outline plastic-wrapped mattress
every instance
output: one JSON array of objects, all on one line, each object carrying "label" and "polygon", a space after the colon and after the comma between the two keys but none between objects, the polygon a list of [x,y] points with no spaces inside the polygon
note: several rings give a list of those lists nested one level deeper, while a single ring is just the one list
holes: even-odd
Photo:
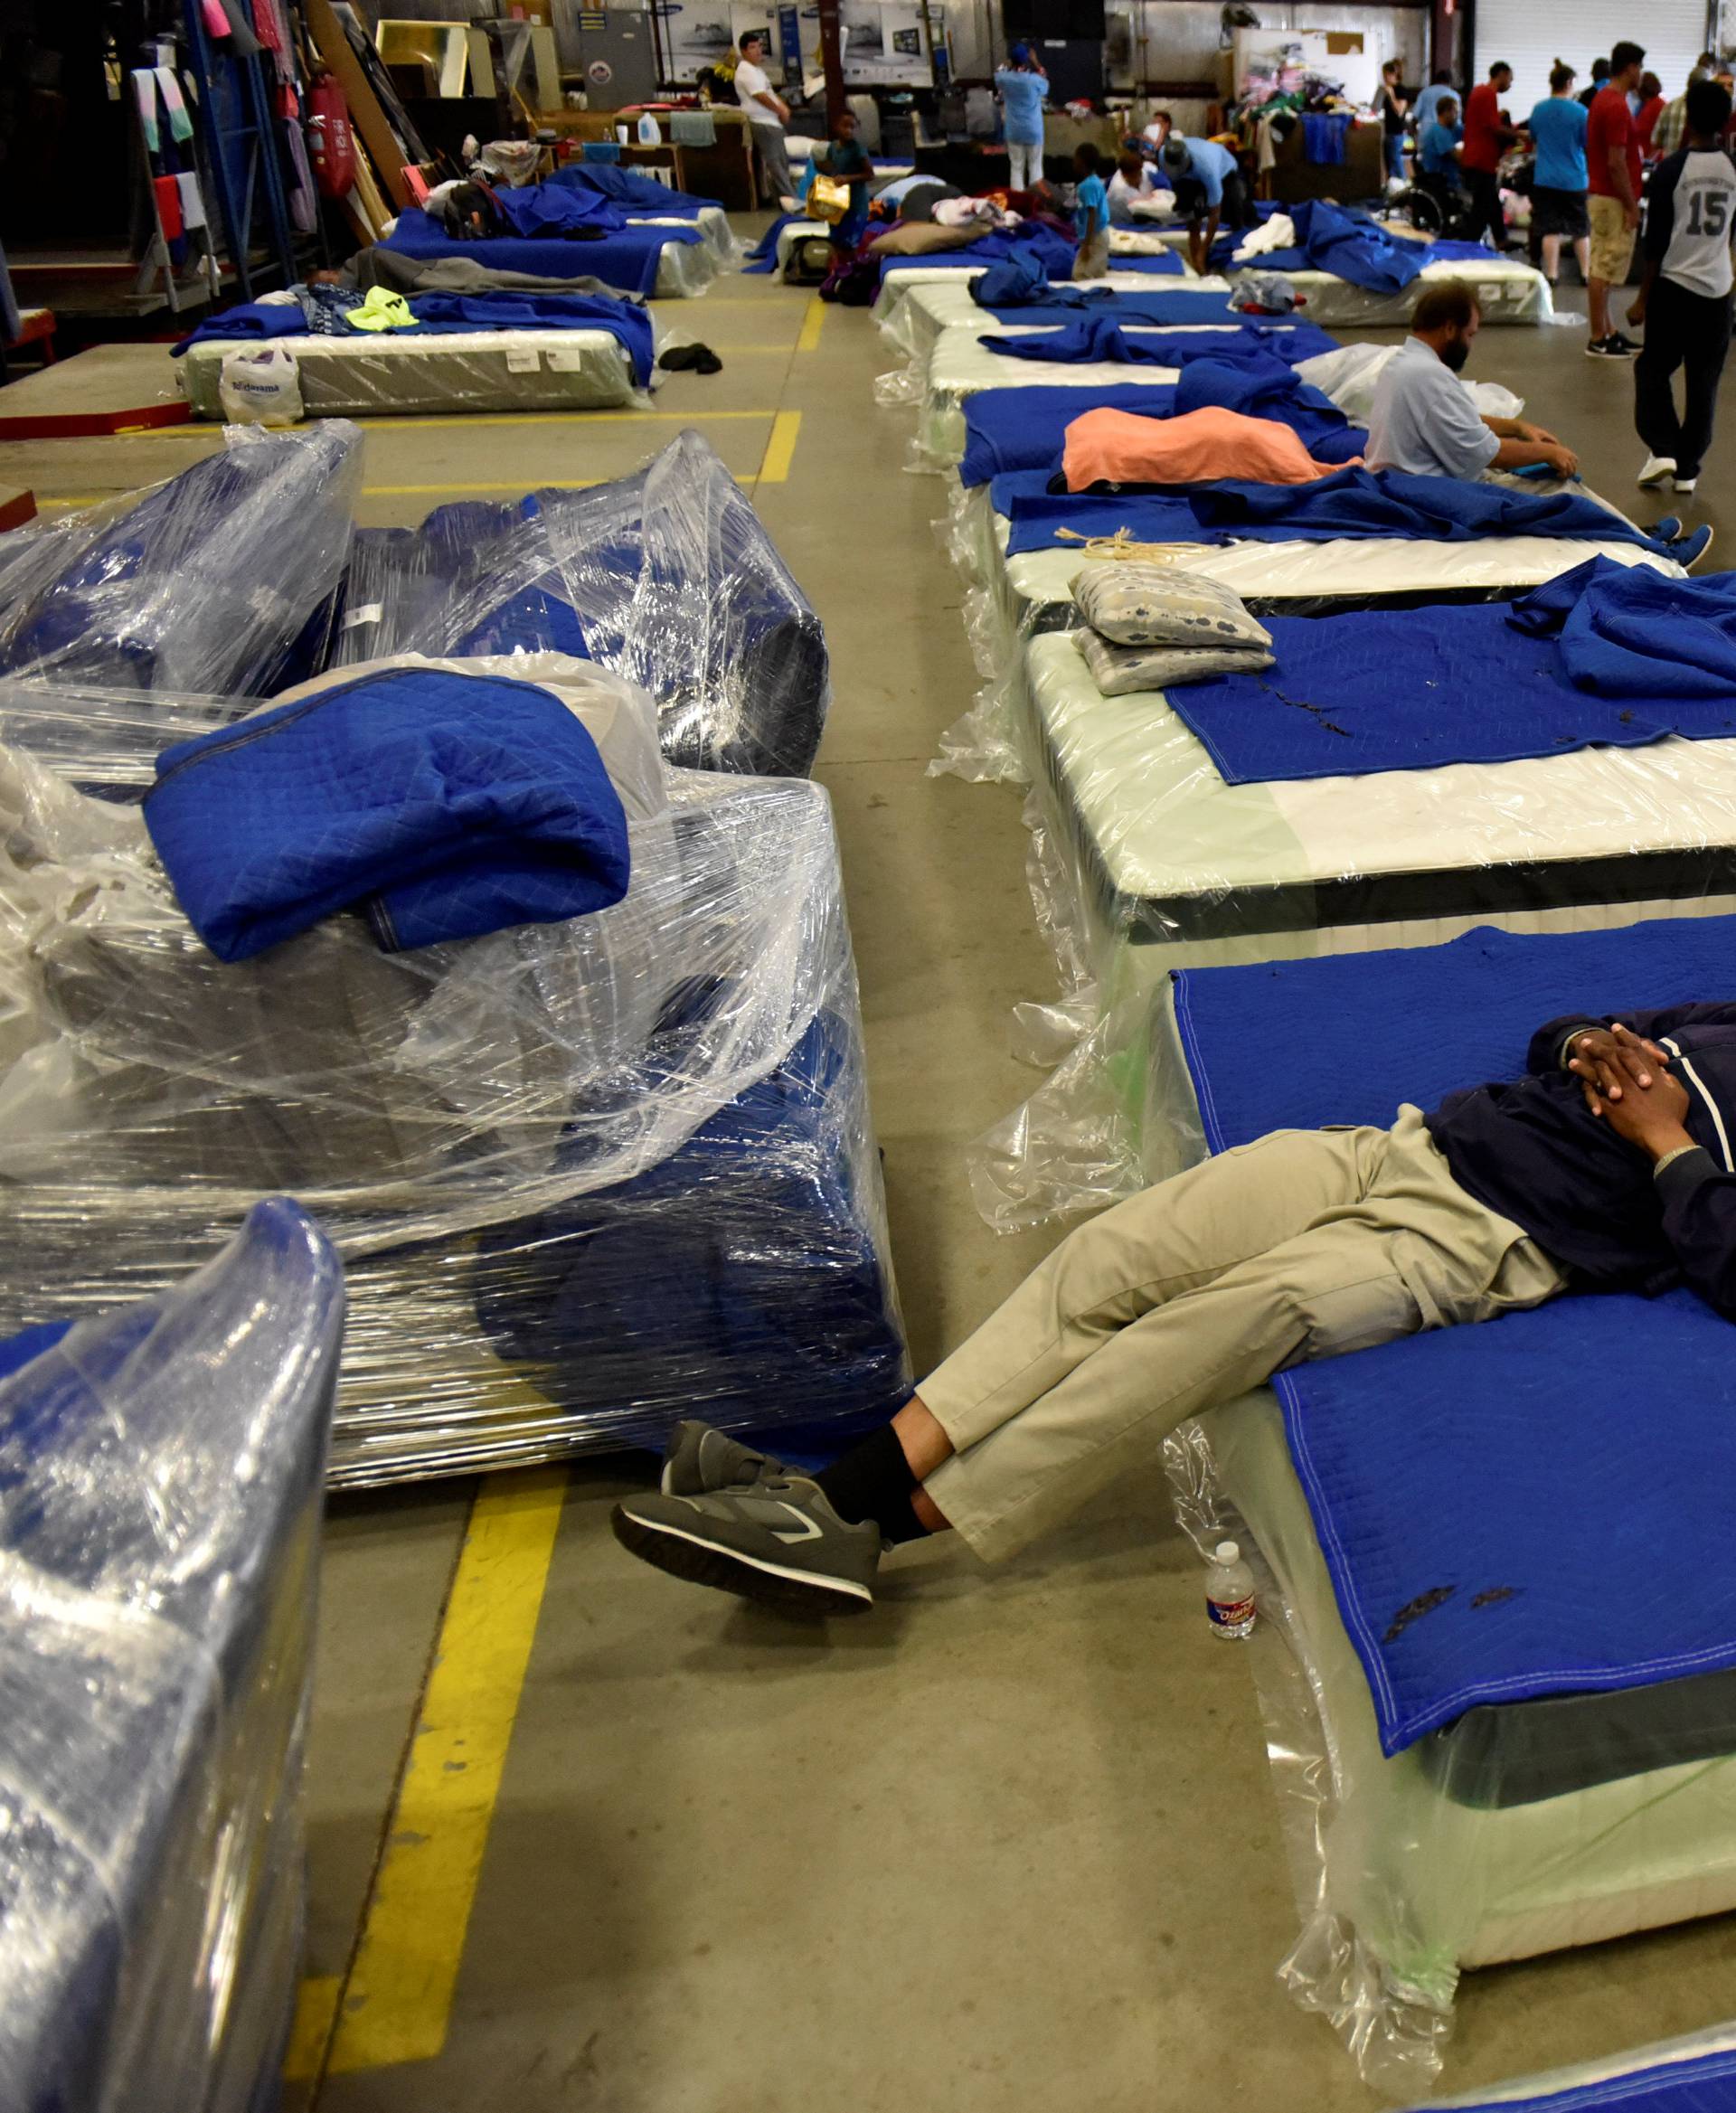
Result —
[{"label": "plastic-wrapped mattress", "polygon": [[[1307,269],[1282,273],[1301,298],[1307,319],[1327,328],[1404,326],[1418,300],[1429,285],[1449,280],[1462,281],[1474,287],[1484,324],[1545,325],[1552,321],[1554,312],[1549,282],[1539,270],[1521,259],[1490,257],[1465,262],[1439,261],[1425,265],[1417,278],[1395,294],[1374,292],[1329,273]],[[1231,272],[1232,286],[1262,275],[1258,264],[1246,270]]]},{"label": "plastic-wrapped mattress", "polygon": [[[1076,388],[1150,385],[1174,387],[1180,374],[1176,368],[1118,363],[1070,363],[1011,358],[995,352],[981,342],[984,332],[1010,335],[1033,335],[1032,327],[1007,325],[1003,329],[989,319],[979,325],[965,324],[944,328],[931,346],[920,401],[917,438],[918,454],[938,467],[954,465],[963,458],[967,441],[964,406],[967,399],[979,391],[1043,385]],[[1139,335],[1137,325],[1127,329],[1129,338]]]},{"label": "plastic-wrapped mattress", "polygon": [[[140,1304],[101,1311],[0,1383],[0,2087],[5,2113],[250,2113],[274,2103],[299,1968],[304,1884],[299,1782],[310,1674],[324,1467],[344,1300],[336,1258],[308,1219],[282,1199],[260,1205],[204,1269]],[[14,1282],[29,1281],[30,1259],[14,1258]]]},{"label": "plastic-wrapped mattress", "polygon": [[[976,274],[954,269],[925,278],[905,270],[885,276],[873,313],[888,340],[916,361],[925,363],[937,338],[948,328],[968,324],[982,331],[998,329],[1001,325],[972,298],[968,283]],[[1130,293],[1161,293],[1169,297],[1189,293],[1221,297],[1229,291],[1229,281],[1219,278],[1155,278],[1146,273],[1112,271],[1092,287]],[[1042,316],[1040,323],[1054,328],[1064,319],[1052,314]],[[1223,327],[1222,316],[1214,313],[1207,326]]]},{"label": "plastic-wrapped mattress", "polygon": [[824,631],[747,499],[707,441],[684,432],[638,473],[590,489],[546,489],[516,503],[466,503],[436,510],[418,530],[359,531],[354,540],[335,665],[407,651],[434,654],[551,649],[581,652],[648,690],[657,701],[664,752],[671,762],[693,768],[781,776],[807,775],[820,742],[831,691]]},{"label": "plastic-wrapped mattress", "polygon": [[855,982],[828,801],[814,784],[665,770],[650,700],[617,677],[555,655],[448,664],[543,684],[589,726],[627,807],[634,877],[625,900],[592,916],[383,956],[362,919],[338,916],[250,961],[224,966],[201,946],[166,888],[134,806],[83,794],[142,787],[157,750],[235,709],[190,701],[147,712],[89,692],[0,691],[0,810],[8,821],[0,905],[0,986],[7,998],[0,1174],[0,1327],[80,1312],[165,1281],[204,1256],[262,1193],[293,1192],[316,1212],[346,1261],[351,1309],[331,1474],[341,1484],[462,1471],[660,1438],[683,1413],[743,1428],[823,1423],[835,1431],[891,1413],[907,1388],[863,1070]]},{"label": "plastic-wrapped mattress", "polygon": [[[512,329],[431,335],[305,336],[283,341],[283,348],[295,362],[305,416],[311,418],[590,409],[621,406],[638,398],[630,357],[618,340],[608,332],[562,329]],[[196,418],[217,420],[224,416],[220,388],[223,360],[231,352],[257,349],[257,342],[211,338],[191,345],[176,364],[180,386]]]},{"label": "plastic-wrapped mattress", "polygon": [[335,594],[344,572],[362,464],[362,438],[354,427],[336,421],[301,434],[231,428],[222,449],[147,492],[0,534],[0,673],[148,690],[259,691],[307,671],[323,659]]}]

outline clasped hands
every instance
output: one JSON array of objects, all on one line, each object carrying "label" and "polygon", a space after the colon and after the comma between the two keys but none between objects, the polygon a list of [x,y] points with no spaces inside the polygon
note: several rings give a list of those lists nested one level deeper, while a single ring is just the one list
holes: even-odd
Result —
[{"label": "clasped hands", "polygon": [[1671,1070],[1669,1052],[1618,1023],[1607,1030],[1589,1030],[1574,1038],[1568,1070],[1577,1077],[1592,1117],[1606,1121],[1623,1138],[1657,1158],[1694,1142],[1684,1125],[1690,1104],[1688,1092]]}]

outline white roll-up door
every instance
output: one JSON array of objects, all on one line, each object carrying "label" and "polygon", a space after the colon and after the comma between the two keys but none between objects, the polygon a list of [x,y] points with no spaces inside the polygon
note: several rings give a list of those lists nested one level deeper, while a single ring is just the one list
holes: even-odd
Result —
[{"label": "white roll-up door", "polygon": [[1651,0],[1642,8],[1629,0],[1476,0],[1474,82],[1486,80],[1490,65],[1504,60],[1514,67],[1514,81],[1505,104],[1515,122],[1521,122],[1535,103],[1548,94],[1548,73],[1557,57],[1578,70],[1577,92],[1590,84],[1592,60],[1609,55],[1614,43],[1626,38],[1645,46],[1646,69],[1658,74],[1666,98],[1679,96],[1707,39],[1706,0]]}]

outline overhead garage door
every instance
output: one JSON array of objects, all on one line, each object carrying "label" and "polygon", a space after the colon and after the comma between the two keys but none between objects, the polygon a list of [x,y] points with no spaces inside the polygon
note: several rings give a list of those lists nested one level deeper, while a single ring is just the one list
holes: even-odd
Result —
[{"label": "overhead garage door", "polygon": [[1505,106],[1517,122],[1548,92],[1548,72],[1558,57],[1578,71],[1577,90],[1590,85],[1591,61],[1609,54],[1615,42],[1625,38],[1642,43],[1646,52],[1646,67],[1658,75],[1668,98],[1681,94],[1694,62],[1707,45],[1708,11],[1705,0],[1651,0],[1642,8],[1627,0],[1476,0],[1474,80],[1485,80],[1490,64],[1505,60],[1514,69],[1514,80]]}]

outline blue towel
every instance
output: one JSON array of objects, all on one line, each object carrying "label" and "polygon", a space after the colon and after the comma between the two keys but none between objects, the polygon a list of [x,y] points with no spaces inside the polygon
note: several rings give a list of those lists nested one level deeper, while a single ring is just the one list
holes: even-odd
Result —
[{"label": "blue towel", "polygon": [[1309,112],[1303,115],[1305,158],[1308,163],[1318,165],[1343,165],[1346,161],[1345,140],[1350,122],[1348,116]]},{"label": "blue towel", "polygon": [[478,935],[514,924],[558,921],[618,902],[629,884],[629,847],[624,808],[587,729],[553,694],[528,683],[419,667],[365,676],[163,750],[143,808],[148,830],[184,910],[212,953],[231,963],[267,949],[345,908],[365,907],[381,944],[391,951]]},{"label": "blue towel", "polygon": [[[1621,605],[1636,637],[1650,609],[1655,655],[1612,647],[1597,635],[1598,617],[1569,616],[1579,653],[1571,655],[1550,625],[1527,621],[1527,600],[1399,609],[1373,608],[1310,618],[1271,618],[1273,666],[1258,674],[1212,677],[1169,692],[1169,704],[1206,746],[1226,783],[1261,782],[1513,760],[1595,746],[1634,747],[1673,734],[1694,739],[1736,739],[1736,685],[1727,672],[1728,638],[1700,622],[1670,636],[1670,590],[1682,584],[1643,567]],[[1568,577],[1618,571],[1611,561],[1599,560]],[[1595,578],[1580,590],[1594,598],[1603,590]],[[1725,614],[1736,613],[1736,600],[1725,590]]]},{"label": "blue towel", "polygon": [[1014,471],[1054,468],[1061,455],[1068,425],[1090,410],[1112,409],[1160,419],[1217,402],[1288,425],[1320,459],[1340,459],[1362,454],[1367,439],[1324,393],[1300,382],[1292,369],[1273,359],[1261,371],[1243,365],[1216,365],[1209,361],[1193,362],[1182,369],[1180,382],[1072,387],[1043,385],[980,391],[965,400],[967,443],[959,476],[968,487]]},{"label": "blue towel", "polygon": [[668,245],[703,245],[703,238],[697,228],[630,223],[595,241],[511,237],[468,241],[453,241],[424,211],[410,210],[402,213],[382,245],[417,258],[467,257],[484,268],[520,271],[533,276],[560,279],[590,276],[628,293],[648,295],[655,290],[661,254]]},{"label": "blue towel", "polygon": [[[1370,1680],[1384,1751],[1394,1753],[1477,1703],[1637,1686],[1736,1665],[1736,1417],[1731,1416],[1731,1326],[1684,1289],[1651,1302],[1629,1294],[1571,1297],[1489,1324],[1444,1330],[1278,1375],[1289,1440],[1345,1625]],[[1390,1123],[1401,1101],[1429,1108],[1454,1089],[1520,1072],[1533,1031],[1552,1016],[1728,995],[1736,919],[1662,921],[1628,929],[1533,938],[1480,929],[1443,947],[1183,972],[1176,978],[1177,1015],[1211,1148],[1219,1152],[1281,1127]],[[1307,1062],[1273,1061],[1273,1052],[1307,1052]]]},{"label": "blue towel", "polygon": [[546,185],[593,192],[613,202],[631,217],[638,213],[672,218],[696,218],[702,211],[719,206],[720,202],[675,190],[638,169],[600,163],[584,162],[569,165],[546,179]]},{"label": "blue towel", "polygon": [[[1125,524],[1137,539],[1155,542],[1326,541],[1341,537],[1463,542],[1491,536],[1531,535],[1629,543],[1665,555],[1671,546],[1637,530],[1583,495],[1531,493],[1482,482],[1346,468],[1303,486],[1281,486],[1231,480],[1180,493],[1128,493],[1109,501],[1061,495],[1040,505],[1038,493],[1021,491],[1021,505],[1009,516],[1017,522],[1013,551],[1050,547],[1061,525],[1078,525],[1072,508],[1114,509],[1116,527]],[[1010,392],[996,391],[967,400],[967,427],[979,406]]]}]

